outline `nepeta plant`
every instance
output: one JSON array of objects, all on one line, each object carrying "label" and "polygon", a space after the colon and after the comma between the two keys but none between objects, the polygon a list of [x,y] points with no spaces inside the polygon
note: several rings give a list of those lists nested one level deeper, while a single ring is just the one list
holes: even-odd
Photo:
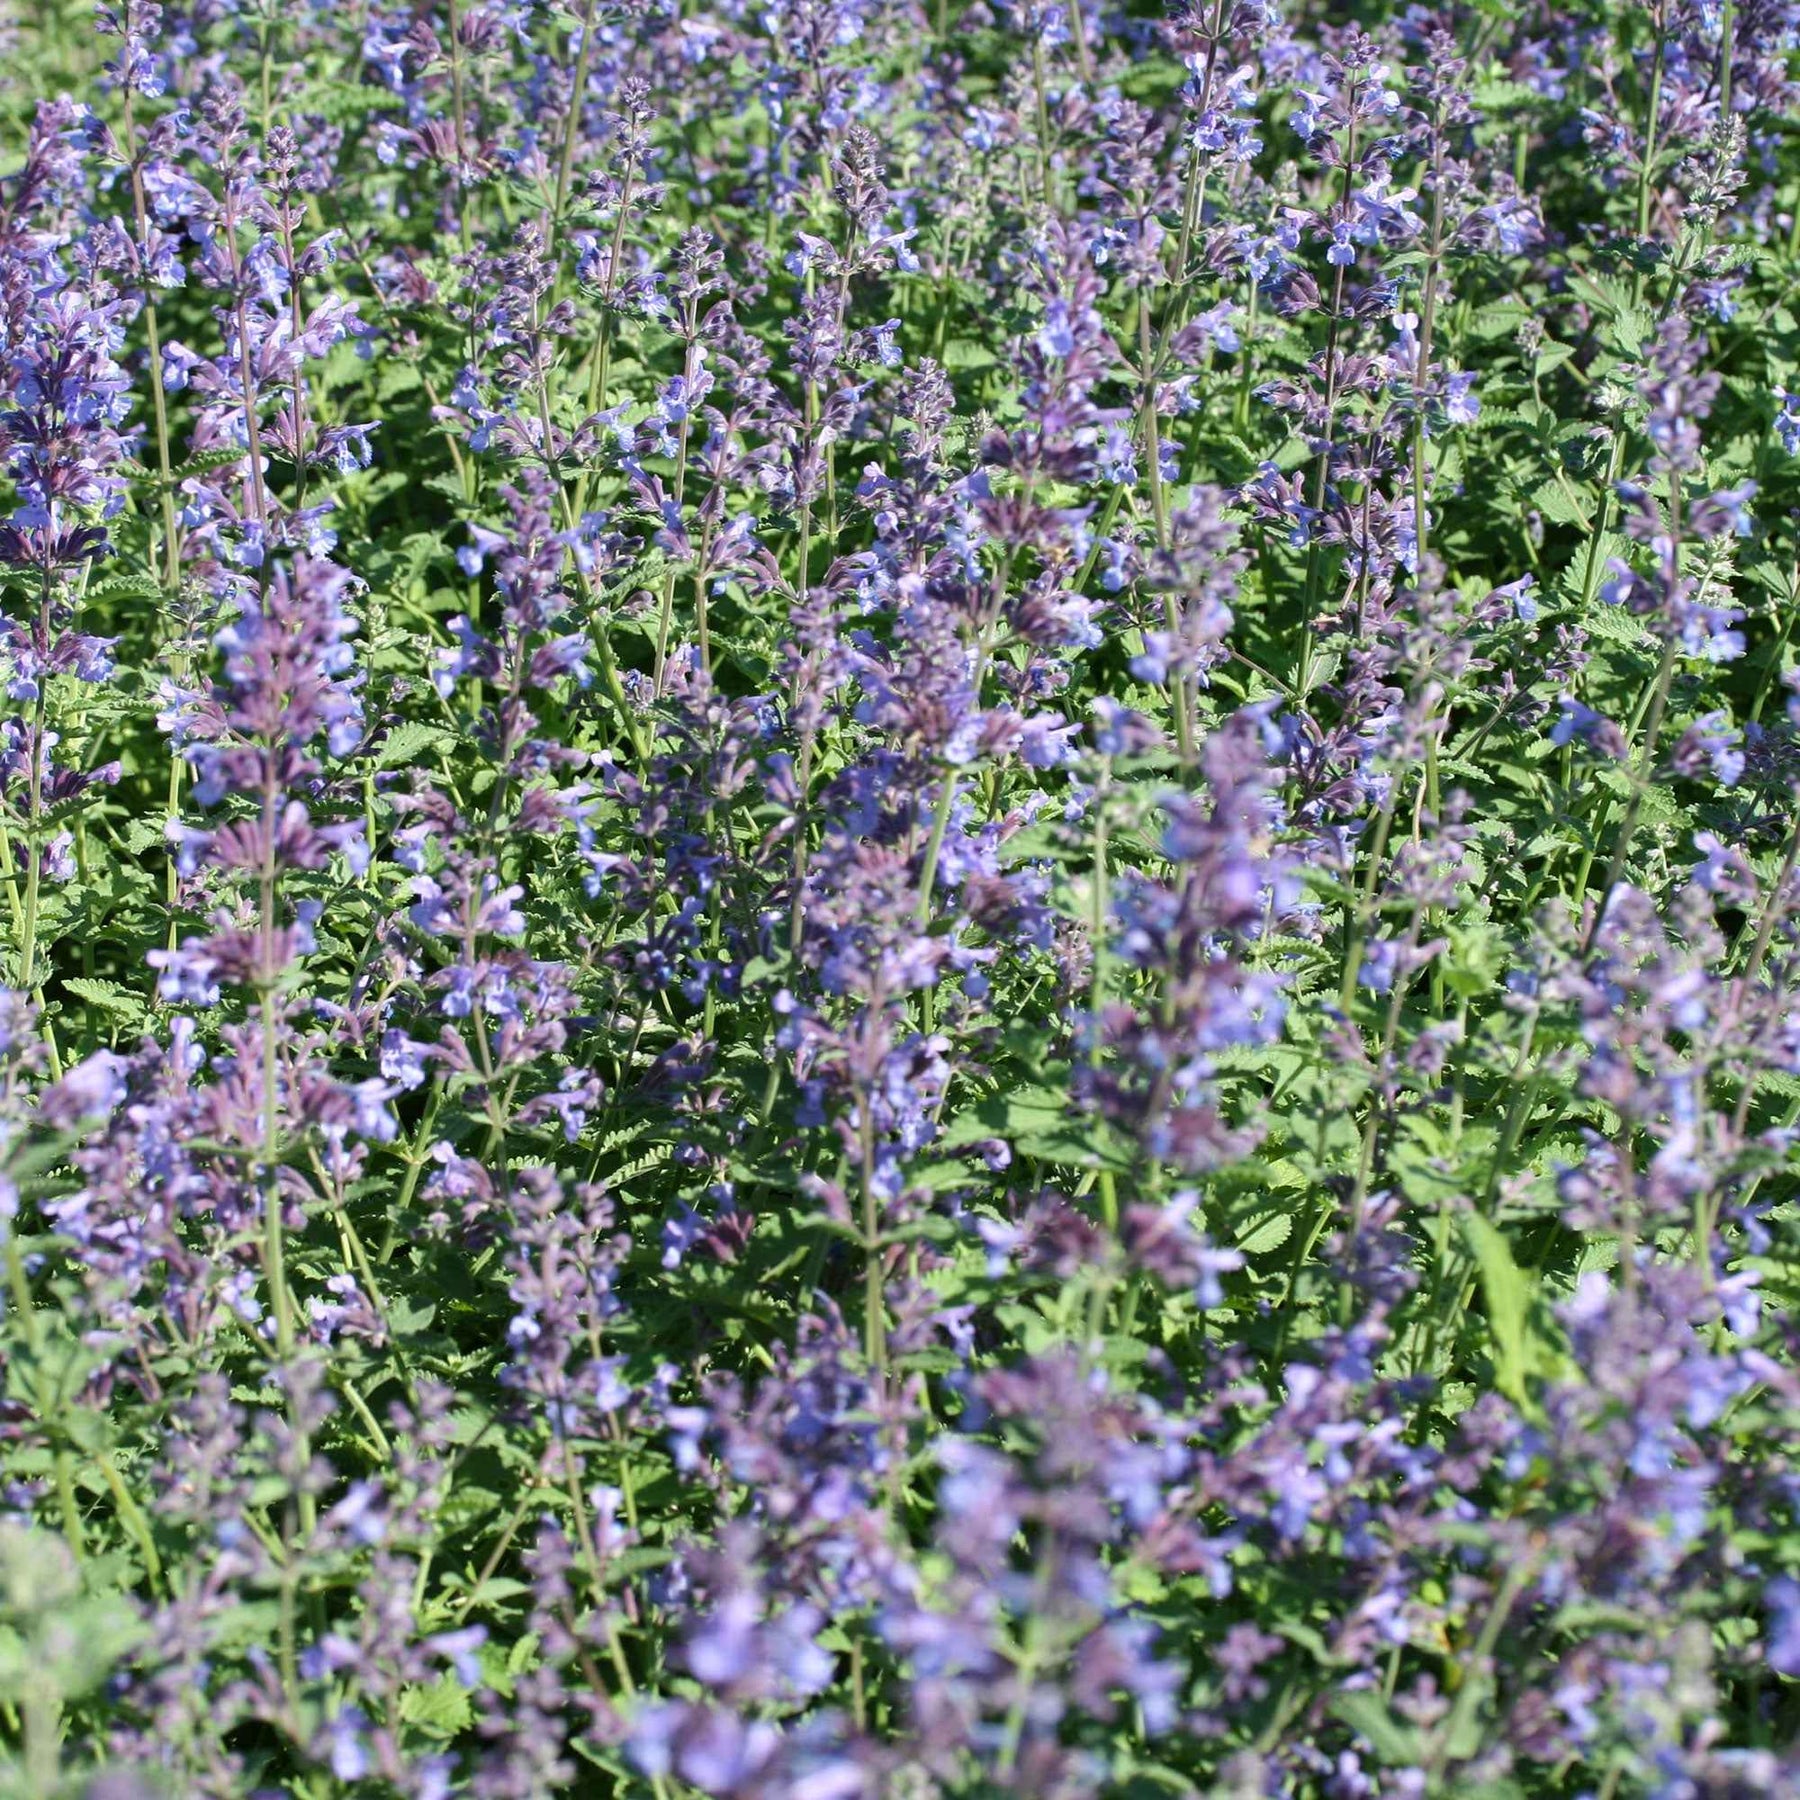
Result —
[{"label": "nepeta plant", "polygon": [[23,1797],[867,1800],[936,1796],[1781,1796],[1800,1788],[1800,1384],[1792,1308],[1800,1102],[1800,333],[1788,297],[1800,248],[1799,13],[1766,0],[1618,7],[818,0],[735,3],[50,0],[0,31],[0,1788]]}]

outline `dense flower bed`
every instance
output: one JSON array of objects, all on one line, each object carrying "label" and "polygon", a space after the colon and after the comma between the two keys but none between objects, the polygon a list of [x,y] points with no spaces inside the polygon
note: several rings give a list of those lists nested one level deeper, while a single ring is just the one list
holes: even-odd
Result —
[{"label": "dense flower bed", "polygon": [[0,670],[0,1791],[32,1798],[633,1795],[918,1800],[926,1796],[1693,1797],[1800,1793],[1800,1387],[1795,1139],[1800,1122],[1800,395],[1799,9],[1781,0],[1330,6],[1287,0],[187,0],[17,5],[0,97]]}]

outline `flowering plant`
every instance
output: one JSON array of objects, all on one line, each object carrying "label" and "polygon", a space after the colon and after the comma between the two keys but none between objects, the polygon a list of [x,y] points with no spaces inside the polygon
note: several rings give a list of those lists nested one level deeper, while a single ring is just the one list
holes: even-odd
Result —
[{"label": "flowering plant", "polygon": [[1800,1792],[1800,645],[1799,9],[1780,0],[1328,6],[1293,0],[348,0],[45,0],[7,15],[0,136],[0,1794],[76,1800],[603,1795],[789,1800],[1183,1795],[1623,1800]]}]

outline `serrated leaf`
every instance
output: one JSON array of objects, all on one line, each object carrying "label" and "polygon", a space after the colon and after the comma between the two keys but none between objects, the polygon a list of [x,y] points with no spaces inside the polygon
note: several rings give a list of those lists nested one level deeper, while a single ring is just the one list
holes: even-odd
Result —
[{"label": "serrated leaf", "polygon": [[450,1738],[467,1729],[473,1721],[473,1711],[468,1692],[454,1674],[448,1672],[433,1684],[411,1686],[402,1691],[400,1710],[402,1719],[432,1736]]},{"label": "serrated leaf", "polygon": [[1579,502],[1585,499],[1590,507],[1593,503],[1591,496],[1584,496],[1572,491],[1554,479],[1542,483],[1532,492],[1531,502],[1544,517],[1555,523],[1580,525],[1584,530],[1590,528],[1591,518],[1582,511]]},{"label": "serrated leaf", "polygon": [[219,448],[197,453],[172,470],[171,481],[177,483],[241,462],[245,459],[247,452],[241,449]]},{"label": "serrated leaf", "polygon": [[[1590,540],[1578,547],[1558,579],[1555,597],[1560,604],[1578,608],[1582,603],[1584,585],[1589,578],[1589,560],[1592,555],[1596,587],[1603,578],[1611,558],[1624,556],[1628,544],[1622,535],[1609,531],[1601,534],[1597,544]],[[1608,606],[1604,611],[1611,613],[1619,610]],[[1597,607],[1592,610],[1597,613],[1603,609]]]},{"label": "serrated leaf", "polygon": [[376,754],[376,766],[385,768],[416,761],[425,751],[453,741],[451,733],[443,727],[423,722],[407,721],[394,728],[383,741]]},{"label": "serrated leaf", "polygon": [[165,591],[161,582],[151,575],[145,573],[115,574],[89,586],[84,599],[89,604],[106,600],[128,598],[161,599]]},{"label": "serrated leaf", "polygon": [[115,983],[86,977],[65,977],[62,982],[63,988],[90,1004],[129,1022],[144,1016],[147,1009],[143,998],[138,994]]},{"label": "serrated leaf", "polygon": [[1292,1212],[1282,1211],[1260,1217],[1247,1227],[1241,1230],[1237,1240],[1237,1248],[1247,1256],[1259,1256],[1278,1248],[1291,1237],[1293,1228]]}]

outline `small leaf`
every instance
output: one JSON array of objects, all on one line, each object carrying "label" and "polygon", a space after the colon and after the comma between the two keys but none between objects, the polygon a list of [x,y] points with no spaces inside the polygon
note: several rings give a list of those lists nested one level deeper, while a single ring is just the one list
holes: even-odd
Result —
[{"label": "small leaf", "polygon": [[1247,1256],[1264,1255],[1285,1243],[1292,1234],[1293,1218],[1291,1212],[1283,1211],[1259,1216],[1247,1224],[1238,1237],[1237,1248]]},{"label": "small leaf", "polygon": [[85,601],[89,604],[104,600],[130,598],[160,599],[164,592],[161,582],[147,572],[112,575],[90,586],[86,592]]},{"label": "small leaf", "polygon": [[177,483],[244,461],[248,452],[240,448],[219,448],[198,453],[174,469],[170,478],[172,483]]}]

